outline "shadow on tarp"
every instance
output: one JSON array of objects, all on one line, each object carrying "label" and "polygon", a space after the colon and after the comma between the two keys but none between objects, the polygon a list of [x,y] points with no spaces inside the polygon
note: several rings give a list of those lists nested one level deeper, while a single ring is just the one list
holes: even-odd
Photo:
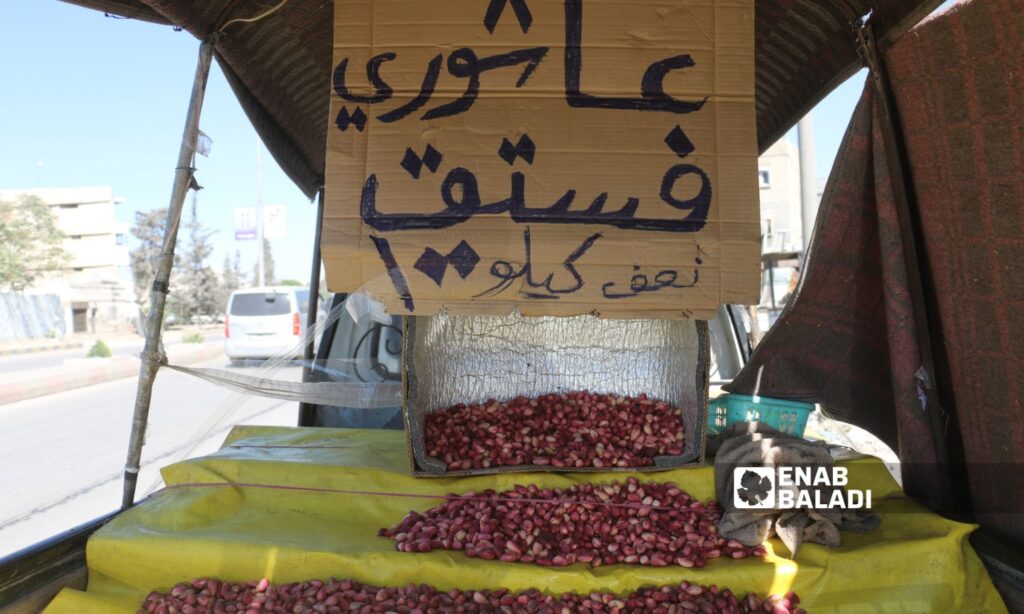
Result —
[{"label": "shadow on tarp", "polygon": [[[424,480],[408,476],[405,441],[402,432],[237,426],[219,452],[164,468],[163,476],[169,486],[118,517],[94,535],[88,546],[89,591],[63,590],[46,612],[83,614],[134,611],[151,590],[169,590],[175,583],[202,576],[243,582],[268,576],[275,583],[334,577],[393,587],[426,582],[443,590],[505,587],[517,591],[535,587],[550,593],[604,591],[626,593],[642,587],[688,581],[727,587],[738,593],[795,590],[810,613],[1007,611],[967,538],[976,527],[941,518],[903,497],[882,463],[870,458],[842,462],[850,471],[851,487],[872,489],[880,501],[881,527],[871,534],[843,533],[843,545],[833,549],[805,543],[796,561],[787,560],[785,548],[773,539],[768,560],[711,560],[704,569],[662,568],[616,565],[591,569],[581,565],[558,568],[470,559],[457,552],[401,553],[389,539],[376,536],[378,529],[398,523],[410,509],[423,510],[437,504],[427,499],[323,492],[328,489],[433,495],[508,488],[526,482],[550,488],[625,479],[624,474],[508,474]],[[634,474],[642,481],[672,481],[697,498],[709,500],[715,492],[712,467]],[[219,483],[223,487],[173,487],[197,483]],[[266,486],[287,486],[299,489],[284,491]],[[258,484],[262,487],[235,486],[231,483]]]}]

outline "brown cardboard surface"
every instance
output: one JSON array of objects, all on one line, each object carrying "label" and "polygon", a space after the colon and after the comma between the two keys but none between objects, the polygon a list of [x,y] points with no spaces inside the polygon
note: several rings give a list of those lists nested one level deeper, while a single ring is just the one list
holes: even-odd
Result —
[{"label": "brown cardboard surface", "polygon": [[[596,313],[606,317],[709,317],[721,303],[757,301],[760,255],[753,81],[754,0],[336,0],[333,88],[327,158],[323,250],[329,287],[335,291],[369,290],[395,313],[427,315],[445,308],[454,313],[501,314],[517,308],[526,315]],[[572,82],[579,58],[579,93]]]}]

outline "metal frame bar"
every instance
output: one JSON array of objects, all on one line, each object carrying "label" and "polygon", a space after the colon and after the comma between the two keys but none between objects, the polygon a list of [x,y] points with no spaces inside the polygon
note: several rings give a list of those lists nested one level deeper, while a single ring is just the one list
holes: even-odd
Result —
[{"label": "metal frame bar", "polygon": [[[791,123],[781,125],[764,139],[758,139],[765,144],[765,149],[786,135],[787,132],[795,126],[799,119],[811,112],[818,104],[832,92],[864,67],[863,63],[854,61],[839,71],[819,89],[818,93],[810,98],[792,114],[793,119]],[[880,42],[882,49],[887,48],[913,27],[930,14],[941,4],[944,0],[928,0],[928,2],[915,9],[902,20],[887,28],[883,27],[884,35]],[[847,12],[855,12],[848,6],[843,6]]]},{"label": "metal frame bar", "polygon": [[43,605],[67,583],[76,581],[80,575],[84,579],[86,564],[86,546],[88,538],[113,517],[112,513],[58,534],[0,559],[0,611],[39,611],[26,601],[38,606]]},{"label": "metal frame bar", "polygon": [[[309,286],[310,300],[308,305],[307,326],[307,340],[304,350],[303,382],[311,381],[315,356],[315,336],[309,333],[315,329],[318,315],[319,299],[320,273],[322,260],[321,243],[324,209],[324,189],[321,185],[318,195],[316,225]],[[316,405],[300,402],[299,407],[298,426],[313,426],[315,422]]]}]

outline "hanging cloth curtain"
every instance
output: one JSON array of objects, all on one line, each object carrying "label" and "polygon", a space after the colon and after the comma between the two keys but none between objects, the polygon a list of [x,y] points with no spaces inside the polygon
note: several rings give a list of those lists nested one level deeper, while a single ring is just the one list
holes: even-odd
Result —
[{"label": "hanging cloth curtain", "polygon": [[[967,483],[955,482],[955,512],[972,511],[984,527],[1014,543],[1024,545],[1024,476],[1011,468],[1024,441],[1024,90],[1024,23],[1017,0],[974,0],[918,26],[884,53],[905,151],[919,237],[920,274],[924,282],[937,368],[935,383],[923,378],[909,278],[883,134],[882,104],[870,77],[855,111],[823,197],[804,276],[794,298],[729,391],[819,402],[835,417],[869,429],[900,453],[906,492],[939,509],[951,475],[962,471]],[[929,413],[940,409],[924,402],[923,389],[932,384],[942,393],[947,442],[935,441]],[[955,461],[961,452],[965,464],[938,464],[945,442]]]}]

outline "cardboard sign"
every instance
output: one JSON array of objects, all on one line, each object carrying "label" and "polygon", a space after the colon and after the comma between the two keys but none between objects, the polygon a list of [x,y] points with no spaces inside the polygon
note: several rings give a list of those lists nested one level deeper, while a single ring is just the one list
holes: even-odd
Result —
[{"label": "cardboard sign", "polygon": [[499,314],[517,308],[526,315],[598,314],[607,317],[708,318],[720,304],[757,302],[760,254],[754,99],[754,0],[335,0],[335,44],[327,159],[323,248],[329,288],[335,291],[371,290],[393,313],[427,315],[445,308],[454,313]]}]

